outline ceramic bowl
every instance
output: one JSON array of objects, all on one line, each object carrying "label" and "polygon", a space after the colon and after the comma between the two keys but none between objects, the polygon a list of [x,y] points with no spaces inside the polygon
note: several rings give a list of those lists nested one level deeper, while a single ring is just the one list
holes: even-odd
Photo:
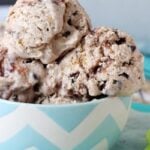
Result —
[{"label": "ceramic bowl", "polygon": [[124,127],[128,117],[128,113],[131,105],[131,99],[128,97],[116,97],[112,98],[106,98],[99,100],[94,100],[91,102],[74,104],[52,105],[25,104],[21,103],[9,102],[5,100],[0,100],[0,150],[106,150],[110,148],[118,139]]}]

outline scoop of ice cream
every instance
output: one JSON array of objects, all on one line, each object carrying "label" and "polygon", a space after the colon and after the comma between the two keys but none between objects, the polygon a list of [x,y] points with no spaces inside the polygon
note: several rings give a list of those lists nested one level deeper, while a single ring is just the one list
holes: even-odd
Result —
[{"label": "scoop of ice cream", "polygon": [[143,58],[136,46],[133,40],[130,36],[123,32],[109,28],[103,27],[95,30],[88,34],[82,41],[80,45],[66,56],[58,64],[48,65],[48,75],[44,82],[42,90],[45,95],[51,95],[55,94],[63,100],[63,98],[72,98],[79,99],[83,101],[91,100],[96,97],[106,96],[110,96],[129,95],[134,92],[140,89],[143,84],[144,80],[143,71]]},{"label": "scoop of ice cream", "polygon": [[45,76],[45,72],[44,67],[41,63],[35,60],[18,58],[13,57],[9,56],[7,52],[5,53],[4,54],[4,49],[1,48],[2,53],[3,51],[3,56],[1,59],[1,67],[0,86],[0,97],[4,99],[20,101],[21,102],[33,102],[34,98],[38,95],[38,93],[37,89],[39,85],[42,81]]},{"label": "scoop of ice cream", "polygon": [[38,59],[38,58],[42,57],[43,53],[43,51],[42,51],[51,40],[57,33],[61,32],[63,25],[63,18],[65,10],[65,5],[62,1],[54,0],[44,0],[40,1],[34,0],[29,0],[23,1],[25,0],[20,0],[11,8],[7,19],[6,26],[6,32],[5,37],[6,41],[5,43],[8,48],[12,51],[13,51],[19,56],[25,58],[34,58]]},{"label": "scoop of ice cream", "polygon": [[2,40],[4,32],[5,26],[3,23],[0,23],[0,42]]},{"label": "scoop of ice cream", "polygon": [[64,24],[63,29],[60,33],[55,36],[52,42],[53,48],[57,50],[57,54],[59,55],[71,49],[75,48],[80,41],[82,37],[86,35],[88,33],[90,24],[89,25],[90,20],[84,10],[76,0],[65,0],[66,8],[65,14],[64,17]]},{"label": "scoop of ice cream", "polygon": [[11,8],[7,19],[6,26],[5,41],[5,45],[10,51],[14,53],[18,56],[24,58],[30,58],[39,59],[46,64],[51,62],[58,58],[63,52],[71,49],[75,47],[82,37],[87,33],[89,25],[88,20],[86,14],[80,5],[74,0],[40,0],[42,1],[36,0],[18,0],[15,5]]}]

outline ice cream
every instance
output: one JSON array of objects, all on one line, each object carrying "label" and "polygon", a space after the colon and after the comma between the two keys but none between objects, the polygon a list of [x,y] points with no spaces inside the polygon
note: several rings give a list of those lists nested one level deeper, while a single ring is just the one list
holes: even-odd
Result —
[{"label": "ice cream", "polygon": [[18,58],[11,62],[9,56],[5,56],[7,57],[4,60],[3,71],[3,75],[5,79],[9,79],[11,82],[11,86],[10,84],[8,89],[7,87],[7,93],[3,92],[6,94],[1,96],[2,97],[5,99],[10,99],[23,102],[33,102],[33,100],[38,93],[36,93],[36,86],[41,83],[44,77],[45,77],[45,73],[44,66],[39,62],[35,60],[26,60]]},{"label": "ice cream", "polygon": [[3,38],[4,30],[5,27],[3,23],[0,23],[0,40]]},{"label": "ice cream", "polygon": [[9,14],[7,18],[6,26],[5,41],[6,47],[13,53],[18,56],[24,58],[29,58],[38,59],[42,61],[42,63],[47,64],[53,61],[59,57],[63,53],[70,50],[75,47],[84,35],[88,32],[89,28],[89,20],[85,12],[76,0],[40,0],[42,1],[36,0],[18,0],[14,6],[10,10]]},{"label": "ice cream", "polygon": [[44,83],[42,92],[46,95],[53,95],[64,98],[76,99],[81,101],[87,101],[92,99],[96,97],[110,96],[129,95],[140,88],[143,84],[144,79],[143,72],[143,58],[136,46],[133,40],[130,36],[123,32],[109,28],[103,27],[95,30],[91,32],[82,40],[80,45],[74,50],[70,53],[65,56],[58,64],[52,64],[48,65],[48,75],[43,83]]},{"label": "ice cream", "polygon": [[129,95],[140,89],[144,82],[143,69],[143,58],[131,37],[127,34],[116,29],[101,27],[94,30],[91,28],[89,18],[84,10],[76,0],[18,0],[14,6],[11,9],[7,18],[4,36],[0,41],[0,98],[6,99],[12,101],[31,103],[47,104],[52,103],[58,104],[63,103],[70,103],[90,101],[96,98],[101,98],[111,96],[124,96]]}]

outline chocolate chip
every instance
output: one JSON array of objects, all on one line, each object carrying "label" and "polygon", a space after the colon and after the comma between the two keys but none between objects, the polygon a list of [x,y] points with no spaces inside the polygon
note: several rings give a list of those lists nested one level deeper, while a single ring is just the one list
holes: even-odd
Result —
[{"label": "chocolate chip", "polygon": [[18,95],[14,95],[13,98],[14,101],[18,101]]},{"label": "chocolate chip", "polygon": [[65,37],[66,37],[70,36],[71,32],[70,31],[66,31],[66,32],[61,35]]},{"label": "chocolate chip", "polygon": [[123,62],[122,66],[124,66],[128,65],[128,62]]},{"label": "chocolate chip", "polygon": [[88,74],[86,74],[87,79],[89,79],[90,75]]},{"label": "chocolate chip", "polygon": [[73,13],[73,17],[74,16],[78,15],[78,11],[76,11]]},{"label": "chocolate chip", "polygon": [[33,78],[36,80],[38,80],[38,76],[34,73],[33,74]]},{"label": "chocolate chip", "polygon": [[67,23],[71,26],[72,26],[72,20],[70,19],[69,18]]},{"label": "chocolate chip", "polygon": [[128,79],[129,77],[129,75],[128,74],[124,72],[124,73],[118,75],[121,76],[122,76]]},{"label": "chocolate chip", "polygon": [[100,99],[108,97],[108,95],[102,94],[98,96],[90,96],[88,97],[88,101],[92,101],[94,99]]},{"label": "chocolate chip", "polygon": [[38,103],[40,104],[43,104],[44,100],[42,100]]},{"label": "chocolate chip", "polygon": [[81,30],[82,28],[83,27],[76,26],[75,27],[77,30]]},{"label": "chocolate chip", "polygon": [[40,83],[38,83],[34,85],[33,89],[35,92],[39,92],[40,87]]},{"label": "chocolate chip", "polygon": [[79,76],[80,72],[79,71],[71,74],[70,73],[70,77],[73,78],[77,79]]},{"label": "chocolate chip", "polygon": [[100,66],[96,65],[98,66],[96,66],[91,69],[91,73],[92,73],[96,74],[99,70],[100,72]]},{"label": "chocolate chip", "polygon": [[33,60],[31,59],[27,59],[23,62],[28,63],[32,63]]},{"label": "chocolate chip", "polygon": [[41,31],[43,30],[39,27],[36,28],[40,31]]},{"label": "chocolate chip", "polygon": [[73,93],[73,89],[69,89],[67,92],[69,96],[71,96],[75,93]]},{"label": "chocolate chip", "polygon": [[99,90],[101,91],[105,88],[107,81],[103,81],[103,84],[99,85]]},{"label": "chocolate chip", "polygon": [[105,47],[110,48],[111,44],[107,39],[104,44]]},{"label": "chocolate chip", "polygon": [[126,66],[133,65],[134,64],[132,60],[128,61],[130,62],[123,62],[122,66]]},{"label": "chocolate chip", "polygon": [[124,37],[120,38],[120,39],[116,41],[116,44],[120,45],[125,43],[126,42],[126,38]]},{"label": "chocolate chip", "polygon": [[133,53],[136,49],[136,46],[133,45],[131,46],[130,47]]},{"label": "chocolate chip", "polygon": [[49,28],[45,29],[48,31],[49,31]]},{"label": "chocolate chip", "polygon": [[79,94],[74,94],[70,96],[70,98],[77,99],[81,100],[82,98],[83,97]]},{"label": "chocolate chip", "polygon": [[113,80],[113,84],[116,84],[118,81],[117,80]]},{"label": "chocolate chip", "polygon": [[56,84],[55,87],[56,92],[58,92],[58,91],[62,86],[62,82],[60,82]]},{"label": "chocolate chip", "polygon": [[43,67],[46,68],[47,68],[47,64],[43,64]]}]

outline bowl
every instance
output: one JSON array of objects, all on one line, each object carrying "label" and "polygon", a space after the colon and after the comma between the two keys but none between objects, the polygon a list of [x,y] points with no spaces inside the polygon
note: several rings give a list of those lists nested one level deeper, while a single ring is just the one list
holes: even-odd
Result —
[{"label": "bowl", "polygon": [[132,104],[132,108],[137,111],[146,113],[150,113],[150,104],[147,104],[135,102]]},{"label": "bowl", "polygon": [[22,103],[11,102],[4,100],[0,100],[0,150],[92,150],[106,150],[110,148],[118,139],[124,127],[127,120],[131,104],[131,97],[113,97],[111,98],[106,98],[99,100],[94,100],[90,102],[84,103],[71,104],[53,105],[26,104]]}]

